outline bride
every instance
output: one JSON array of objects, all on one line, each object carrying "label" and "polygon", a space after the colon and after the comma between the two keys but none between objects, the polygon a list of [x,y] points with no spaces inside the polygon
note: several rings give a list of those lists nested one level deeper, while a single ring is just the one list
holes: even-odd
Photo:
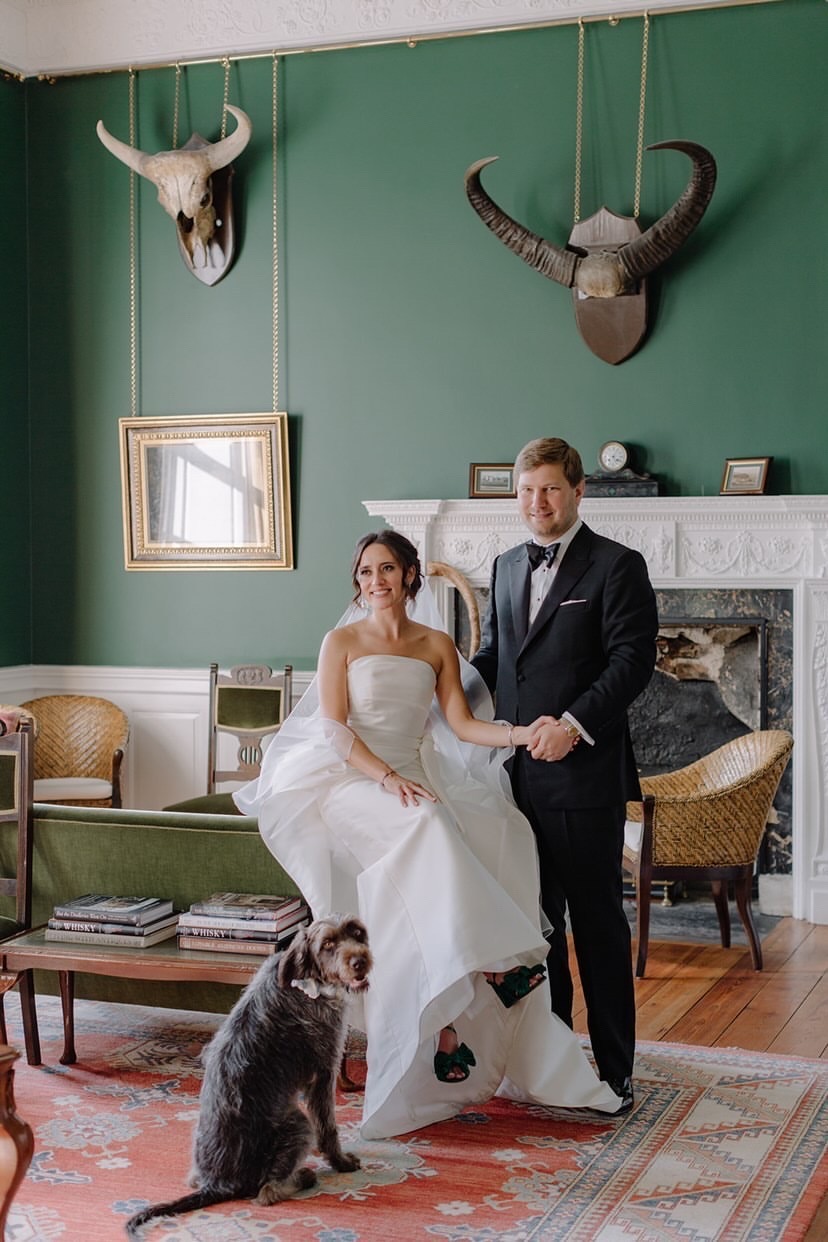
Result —
[{"label": "bride", "polygon": [[529,743],[533,728],[475,718],[468,705],[456,649],[448,634],[412,618],[413,604],[423,583],[416,548],[396,531],[364,535],[357,545],[353,566],[356,617],[325,635],[320,652],[317,680],[265,753],[260,777],[233,795],[240,811],[257,816],[264,842],[300,888],[317,918],[337,910],[357,912],[368,928],[375,964],[363,1011],[351,1020],[367,1032],[367,1071],[362,1131],[365,1138],[387,1137],[440,1121],[495,1094],[550,1105],[617,1111],[621,1101],[594,1073],[575,1034],[552,1013],[543,963],[548,949],[542,933],[536,848],[530,825],[509,799],[490,751]]}]

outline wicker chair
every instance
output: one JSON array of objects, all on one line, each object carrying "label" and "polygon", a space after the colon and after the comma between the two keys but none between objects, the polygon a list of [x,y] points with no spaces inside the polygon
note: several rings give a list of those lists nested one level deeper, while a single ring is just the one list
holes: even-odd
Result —
[{"label": "wicker chair", "polygon": [[754,969],[762,970],[762,952],[752,915],[751,902],[754,867],[776,791],[792,751],[793,739],[787,731],[765,729],[736,738],[696,762],[674,772],[641,779],[644,803],[628,803],[624,867],[633,877],[636,885],[638,946],[636,976],[644,977],[648,950],[651,887],[653,880],[711,880],[723,947],[730,947],[728,883],[732,881],[737,908],[747,935]]},{"label": "wicker chair", "polygon": [[69,805],[120,808],[122,804],[121,769],[129,734],[128,719],[122,710],[108,700],[91,696],[69,695],[50,695],[26,702],[21,706],[32,713],[37,723],[37,744],[34,751],[34,801]]}]

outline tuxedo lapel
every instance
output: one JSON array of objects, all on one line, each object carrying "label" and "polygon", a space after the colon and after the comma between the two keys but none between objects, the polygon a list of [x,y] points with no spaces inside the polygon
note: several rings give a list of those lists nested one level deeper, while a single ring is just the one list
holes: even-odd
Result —
[{"label": "tuxedo lapel", "polygon": [[527,552],[523,547],[509,565],[509,595],[511,602],[514,631],[516,638],[516,645],[518,652],[525,643],[528,627],[531,570]]},{"label": "tuxedo lapel", "polygon": [[[590,533],[586,527],[582,526],[566,553],[549,590],[539,609],[534,621],[528,631],[524,628],[523,648],[532,642],[556,611],[563,600],[569,597],[573,589],[588,568],[591,562],[591,540]],[[528,608],[524,616],[528,616]]]}]

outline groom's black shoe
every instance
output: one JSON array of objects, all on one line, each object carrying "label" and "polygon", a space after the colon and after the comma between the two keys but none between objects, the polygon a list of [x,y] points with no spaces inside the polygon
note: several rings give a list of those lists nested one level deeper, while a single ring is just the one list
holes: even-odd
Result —
[{"label": "groom's black shoe", "polygon": [[631,1079],[629,1076],[621,1080],[605,1080],[607,1084],[614,1093],[621,1098],[622,1102],[620,1107],[613,1116],[619,1116],[631,1110],[634,1104],[634,1098]]}]

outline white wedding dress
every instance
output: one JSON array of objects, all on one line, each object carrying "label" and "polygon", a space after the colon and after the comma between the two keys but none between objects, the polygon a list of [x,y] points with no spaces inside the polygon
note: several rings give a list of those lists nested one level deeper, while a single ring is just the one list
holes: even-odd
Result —
[{"label": "white wedding dress", "polygon": [[[375,961],[363,1011],[352,1014],[351,1022],[367,1031],[367,1073],[362,1132],[365,1138],[387,1137],[437,1122],[496,1094],[553,1105],[616,1111],[621,1101],[594,1073],[576,1036],[551,1012],[547,981],[507,1010],[481,972],[544,962],[547,946],[540,929],[536,848],[529,822],[502,793],[466,777],[452,785],[426,728],[435,688],[435,673],[429,662],[396,655],[368,655],[352,661],[348,668],[349,724],[371,750],[402,774],[431,788],[441,800],[408,807],[341,759],[334,743],[343,726],[315,718],[302,740],[282,752],[266,752],[260,778],[234,795],[240,810],[257,816],[265,843],[302,890],[316,918],[335,911],[357,913],[366,924]],[[451,1021],[477,1060],[466,1081],[442,1083],[434,1075],[435,1037]]]}]

